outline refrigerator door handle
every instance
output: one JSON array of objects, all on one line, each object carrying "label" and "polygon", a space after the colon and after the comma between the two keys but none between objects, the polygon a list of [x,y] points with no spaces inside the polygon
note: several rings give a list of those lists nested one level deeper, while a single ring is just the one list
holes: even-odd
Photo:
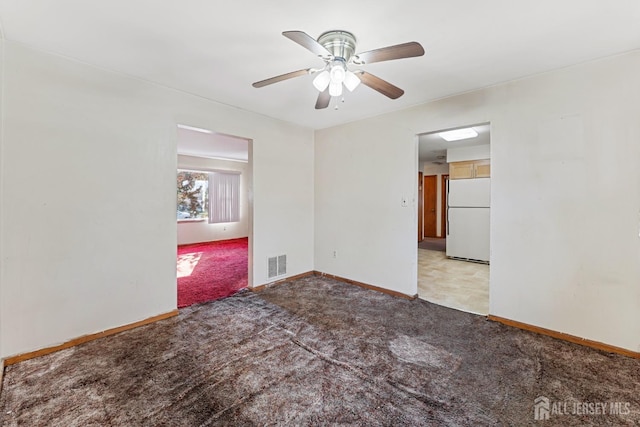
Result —
[{"label": "refrigerator door handle", "polygon": [[447,206],[446,209],[446,225],[447,237],[450,233],[449,214],[449,206]]},{"label": "refrigerator door handle", "polygon": [[449,218],[449,190],[450,186],[449,185],[450,181],[448,178],[446,181],[446,204],[447,202],[446,211],[446,233],[447,237],[450,233]]}]

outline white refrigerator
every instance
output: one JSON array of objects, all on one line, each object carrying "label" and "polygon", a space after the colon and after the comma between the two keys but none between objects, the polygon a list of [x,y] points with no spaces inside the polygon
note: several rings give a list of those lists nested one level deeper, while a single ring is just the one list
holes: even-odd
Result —
[{"label": "white refrigerator", "polygon": [[490,178],[478,178],[474,179],[448,180],[447,197],[447,221],[446,256],[450,257],[485,262],[489,262],[490,220]]}]

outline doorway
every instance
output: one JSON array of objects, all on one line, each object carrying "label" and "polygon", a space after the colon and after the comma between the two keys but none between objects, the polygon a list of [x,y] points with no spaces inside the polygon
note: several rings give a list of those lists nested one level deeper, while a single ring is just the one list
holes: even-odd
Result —
[{"label": "doorway", "polygon": [[251,141],[244,138],[221,134],[205,129],[182,125],[178,125],[177,152],[177,262],[176,267],[178,308],[226,297],[249,285],[252,205],[249,197],[251,181]]},{"label": "doorway", "polygon": [[[457,221],[451,222],[451,207],[448,199],[451,179],[450,169],[458,170],[460,166],[470,167],[472,171],[470,176],[465,176],[463,186],[458,181],[453,188],[478,187],[476,181],[490,182],[490,175],[481,175],[490,169],[490,139],[490,124],[466,126],[476,131],[477,137],[446,142],[440,135],[441,131],[418,135],[419,153],[419,169],[424,174],[422,184],[422,195],[424,240],[418,244],[418,294],[420,298],[444,306],[481,315],[487,315],[489,311],[489,275],[490,271],[488,251],[489,239],[489,220],[485,221],[487,253],[475,259],[465,258],[453,252],[449,247],[450,242],[455,252],[460,246],[477,245],[476,226],[469,228]],[[475,159],[481,165],[480,172],[473,170]],[[487,212],[486,219],[490,210],[488,205],[481,208]],[[449,242],[452,231],[457,240]],[[478,212],[470,206],[469,212],[474,214]]]},{"label": "doorway", "polygon": [[424,225],[424,238],[434,238],[438,237],[437,226],[437,216],[436,212],[437,206],[437,191],[438,175],[425,175],[423,179],[423,195],[424,199],[423,203]]}]

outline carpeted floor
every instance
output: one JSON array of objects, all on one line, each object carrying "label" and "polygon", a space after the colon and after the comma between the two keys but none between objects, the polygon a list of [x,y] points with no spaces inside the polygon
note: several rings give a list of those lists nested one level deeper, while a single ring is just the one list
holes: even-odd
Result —
[{"label": "carpeted floor", "polygon": [[418,243],[418,248],[428,250],[438,251],[445,252],[446,250],[446,238],[425,238],[424,240]]},{"label": "carpeted floor", "polygon": [[[255,293],[243,290],[232,297],[183,309],[179,316],[6,368],[0,404],[0,421],[2,426],[90,426],[324,425],[409,426],[636,425],[640,423],[640,361],[579,346],[494,323],[482,317],[442,307],[421,300],[407,301],[324,278],[310,277]],[[547,422],[534,421],[534,400],[542,395],[550,399],[551,409],[558,402],[566,402],[569,413],[574,403],[619,402],[623,415],[595,415],[551,414]]]},{"label": "carpeted floor", "polygon": [[193,304],[219,299],[231,295],[239,290],[247,287],[248,279],[248,238],[241,238],[179,246],[177,259],[178,307],[182,308]]}]

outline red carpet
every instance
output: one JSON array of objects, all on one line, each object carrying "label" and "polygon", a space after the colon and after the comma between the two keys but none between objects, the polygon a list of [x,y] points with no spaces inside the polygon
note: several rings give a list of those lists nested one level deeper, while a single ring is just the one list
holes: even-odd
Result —
[{"label": "red carpet", "polygon": [[247,287],[248,281],[248,238],[236,239],[179,246],[177,263],[178,289],[178,307],[182,308],[194,304],[219,299],[233,294],[243,288]]}]

